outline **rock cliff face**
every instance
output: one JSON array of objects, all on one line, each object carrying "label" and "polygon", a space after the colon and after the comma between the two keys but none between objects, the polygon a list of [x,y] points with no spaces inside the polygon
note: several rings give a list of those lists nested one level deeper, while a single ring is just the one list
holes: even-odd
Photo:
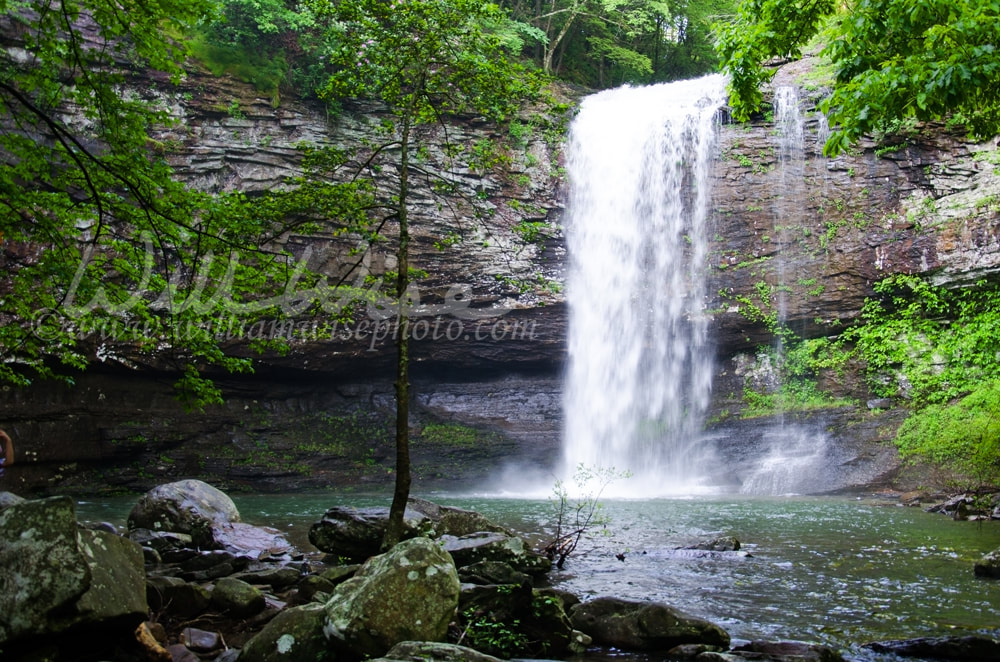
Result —
[{"label": "rock cliff face", "polygon": [[[707,289],[717,356],[712,409],[713,435],[734,464],[750,462],[756,421],[740,421],[743,386],[767,370],[756,361],[756,346],[773,342],[765,325],[748,321],[739,311],[738,298],[757,296],[762,282],[779,294],[788,324],[802,337],[829,335],[856,318],[875,281],[893,272],[928,274],[937,282],[957,287],[1000,272],[997,144],[971,145],[940,127],[929,127],[886,150],[869,143],[833,160],[820,155],[825,130],[807,90],[800,88],[805,137],[796,149],[784,153],[771,121],[722,126],[713,197],[714,214]],[[542,468],[558,455],[567,308],[560,284],[566,257],[560,227],[565,188],[557,148],[534,136],[515,148],[493,169],[449,168],[443,150],[429,150],[424,168],[429,174],[416,198],[414,263],[429,274],[418,290],[426,313],[417,319],[414,353],[416,490],[464,479],[482,487],[513,457]],[[186,415],[171,398],[169,376],[106,365],[79,377],[75,389],[43,384],[2,392],[3,424],[18,443],[18,462],[8,476],[12,488],[139,488],[181,477],[202,477],[220,486],[260,489],[385,484],[391,479],[392,325],[371,316],[328,337],[295,343],[287,356],[263,356],[255,378],[224,378],[228,404],[201,415]],[[204,190],[259,192],[278,186],[299,171],[299,141],[358,146],[379,118],[379,108],[357,106],[332,119],[321,108],[284,100],[277,106],[240,83],[194,74],[179,88],[157,85],[148,91],[174,110],[182,123],[157,137],[179,175]],[[842,410],[814,415],[807,424],[834,430],[836,477],[822,487],[831,490],[880,480],[895,466],[891,447],[884,442],[901,417],[895,410],[877,416]],[[343,275],[348,241],[323,235],[285,239],[296,256],[333,275]],[[497,143],[502,137],[471,119],[447,128],[451,141],[471,146]],[[390,244],[367,253],[363,266],[376,274],[393,267]],[[515,227],[524,220],[545,222],[545,240],[527,242]],[[865,401],[864,388],[857,379],[824,386]],[[432,174],[449,178],[459,194],[443,198],[431,189]],[[801,72],[795,65],[780,72],[774,85],[796,85]]]}]

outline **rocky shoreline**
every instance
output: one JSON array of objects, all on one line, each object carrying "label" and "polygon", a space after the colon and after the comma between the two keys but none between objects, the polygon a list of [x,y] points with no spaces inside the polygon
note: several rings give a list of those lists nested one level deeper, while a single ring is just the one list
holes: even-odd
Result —
[{"label": "rocky shoreline", "polygon": [[[733,641],[723,628],[665,604],[603,596],[586,599],[547,586],[551,559],[529,547],[523,538],[474,512],[413,499],[408,506],[406,540],[383,554],[379,549],[388,509],[333,507],[310,528],[309,539],[319,552],[297,550],[278,530],[243,523],[230,497],[201,481],[187,480],[159,486],[138,499],[123,534],[109,524],[81,526],[76,519],[73,501],[65,496],[26,501],[7,492],[0,495],[0,642],[3,659],[18,662],[104,661],[123,662],[249,662],[384,659],[489,662],[498,658],[539,659],[584,659],[613,650],[615,655],[655,655],[658,659],[736,662],[751,660],[790,662],[843,660],[842,653],[820,645],[798,642]],[[908,657],[982,661],[1000,659],[1000,642],[984,637],[946,637],[869,643],[871,651]],[[939,510],[959,519],[980,516],[972,510],[988,503],[991,515],[1000,516],[995,499],[965,495],[946,501]],[[976,564],[976,575],[1000,577],[1000,549]],[[901,495],[900,504],[926,504],[928,495]]]}]

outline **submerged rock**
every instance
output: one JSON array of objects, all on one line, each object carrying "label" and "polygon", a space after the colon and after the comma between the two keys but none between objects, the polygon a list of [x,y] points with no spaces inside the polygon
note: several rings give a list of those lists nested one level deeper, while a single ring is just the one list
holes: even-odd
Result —
[{"label": "submerged rock", "polygon": [[865,647],[879,653],[893,654],[902,657],[911,657],[973,662],[1000,662],[1000,641],[981,636],[960,636],[950,637],[946,636],[884,641],[866,644]]},{"label": "submerged rock", "polygon": [[739,540],[732,536],[722,536],[724,537],[713,538],[682,546],[677,548],[679,550],[698,550],[724,552],[725,551],[738,551],[742,548]]},{"label": "submerged rock", "polygon": [[974,564],[974,576],[992,579],[1000,579],[1000,548],[986,554],[978,561]]},{"label": "submerged rock", "polygon": [[471,648],[455,644],[435,642],[404,641],[397,644],[381,659],[390,660],[401,660],[407,662],[425,662],[429,660],[444,662],[500,662],[500,658],[491,656]]},{"label": "submerged rock", "polygon": [[780,641],[776,642],[762,641],[754,641],[733,647],[733,653],[748,653],[748,658],[756,660],[763,659],[778,662],[844,662],[844,659],[840,653],[828,647],[817,644],[797,641]]},{"label": "submerged rock", "polygon": [[602,597],[574,606],[571,611],[572,626],[591,636],[595,643],[636,651],[665,651],[680,645],[700,643],[728,648],[730,641],[728,633],[720,627],[708,621],[694,617],[661,603],[634,601],[608,597]]}]

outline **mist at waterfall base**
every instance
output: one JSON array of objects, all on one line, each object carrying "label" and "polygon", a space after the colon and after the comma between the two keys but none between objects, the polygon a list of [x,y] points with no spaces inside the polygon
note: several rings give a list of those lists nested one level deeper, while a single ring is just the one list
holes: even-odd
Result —
[{"label": "mist at waterfall base", "polygon": [[[726,492],[769,494],[809,491],[811,471],[823,461],[821,429],[779,425],[760,432],[763,442],[741,468],[722,461],[716,447],[727,440],[705,433],[705,417],[711,398],[714,351],[705,307],[708,244],[712,226],[711,187],[713,165],[718,157],[719,116],[726,99],[725,78],[714,75],[697,79],[643,87],[622,87],[585,97],[571,126],[567,152],[567,173],[570,189],[565,223],[569,261],[566,290],[569,309],[568,362],[564,387],[563,456],[555,471],[532,474],[531,468],[517,467],[502,477],[505,492],[527,494],[546,492],[557,478],[570,493],[600,492],[603,497],[641,498]],[[581,485],[574,478],[579,468],[629,473],[627,478]]]}]

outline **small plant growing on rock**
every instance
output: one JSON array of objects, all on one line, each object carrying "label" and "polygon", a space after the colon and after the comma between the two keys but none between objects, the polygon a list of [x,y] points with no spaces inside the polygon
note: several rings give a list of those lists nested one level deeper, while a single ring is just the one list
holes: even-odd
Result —
[{"label": "small plant growing on rock", "polygon": [[508,623],[496,620],[492,615],[480,610],[470,608],[463,612],[462,617],[466,624],[458,643],[463,644],[482,652],[507,658],[523,653],[527,648],[529,642],[527,636],[519,631],[520,621],[515,619]]},{"label": "small plant growing on rock", "polygon": [[631,473],[627,471],[619,471],[612,467],[606,468],[590,468],[581,463],[572,477],[572,482],[575,487],[573,494],[562,479],[557,480],[553,488],[553,496],[549,498],[554,504],[556,512],[556,526],[553,538],[543,548],[543,552],[557,568],[562,569],[567,558],[575,552],[583,536],[598,529],[603,536],[611,535],[607,528],[610,519],[603,510],[603,506],[599,499],[609,484],[616,480],[630,477]]}]

